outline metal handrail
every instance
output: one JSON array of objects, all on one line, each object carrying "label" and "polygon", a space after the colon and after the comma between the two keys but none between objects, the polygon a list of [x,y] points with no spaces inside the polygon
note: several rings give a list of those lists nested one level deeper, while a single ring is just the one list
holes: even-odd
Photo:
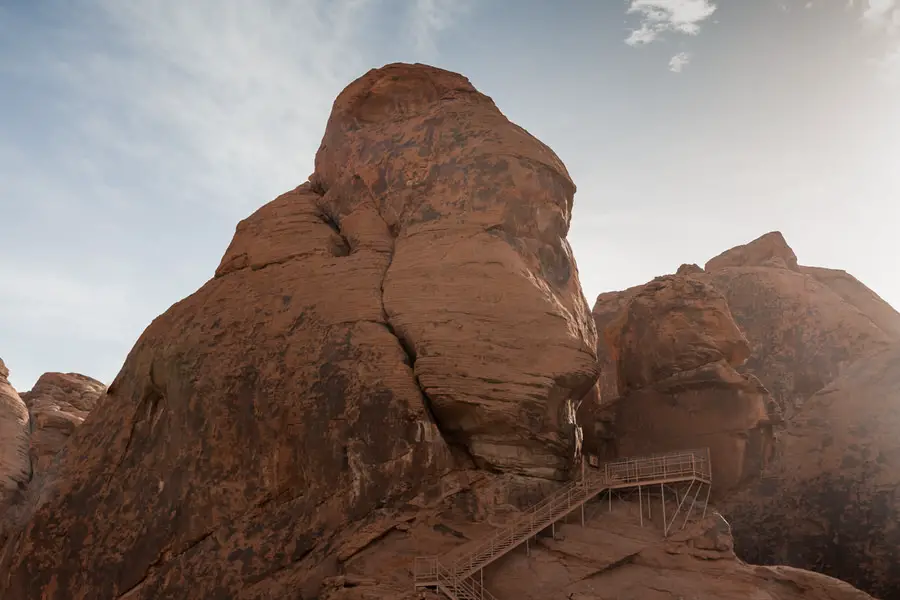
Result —
[{"label": "metal handrail", "polygon": [[435,566],[436,582],[450,591],[459,600],[497,600],[479,581],[471,577],[461,578],[447,568],[442,566],[439,561],[435,561]]},{"label": "metal handrail", "polygon": [[[471,576],[475,572],[569,513],[603,490],[616,485],[639,485],[641,481],[654,481],[659,479],[697,477],[709,480],[711,476],[709,449],[680,451],[608,462],[596,469],[583,470],[582,475],[532,506],[510,524],[496,531],[445,568],[438,557],[416,558],[414,578],[416,582],[436,583],[445,587],[459,600],[495,600],[487,590]],[[419,563],[427,560],[427,570],[420,576]]]}]

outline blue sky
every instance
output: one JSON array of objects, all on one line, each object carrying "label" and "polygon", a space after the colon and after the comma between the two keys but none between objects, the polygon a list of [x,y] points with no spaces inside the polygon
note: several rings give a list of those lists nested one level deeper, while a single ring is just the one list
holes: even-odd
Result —
[{"label": "blue sky", "polygon": [[370,68],[396,61],[423,62],[464,73],[512,119],[551,146],[566,163],[579,188],[570,236],[587,297],[637,284],[779,228],[804,263],[846,269],[900,307],[896,260],[900,187],[900,0],[542,0],[0,0],[0,351],[17,389],[27,390],[44,371],[77,371],[110,382],[138,336],[154,317],[210,279],[239,219],[308,177],[333,99],[344,86]]}]

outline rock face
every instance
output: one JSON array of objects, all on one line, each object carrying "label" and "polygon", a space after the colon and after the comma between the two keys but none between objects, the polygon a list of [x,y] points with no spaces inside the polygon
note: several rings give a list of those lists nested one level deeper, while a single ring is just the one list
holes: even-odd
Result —
[{"label": "rock face", "polygon": [[794,252],[788,245],[780,232],[775,231],[766,234],[749,243],[728,250],[708,261],[705,266],[705,271],[710,272],[733,267],[752,267],[763,266],[794,270],[798,270],[798,261]]},{"label": "rock face", "polygon": [[712,457],[714,491],[719,497],[759,473],[770,455],[773,441],[772,429],[774,404],[767,391],[755,377],[738,374],[736,369],[748,356],[750,347],[731,316],[724,298],[710,285],[692,276],[675,275],[658,278],[637,292],[606,332],[612,356],[616,359],[619,397],[615,401],[614,429],[619,455],[630,456],[684,449],[709,447]]},{"label": "rock face", "polygon": [[783,406],[787,416],[807,398],[821,389],[841,373],[841,369],[858,358],[887,347],[895,340],[900,329],[900,314],[854,278],[826,270],[798,266],[794,252],[788,247],[780,233],[775,232],[722,254],[707,263],[706,268],[710,282],[725,296],[732,314],[751,344],[750,357],[742,369],[757,376]]},{"label": "rock face", "polygon": [[[593,314],[603,313],[609,306],[621,306],[612,318],[606,313],[598,323],[607,338],[597,353],[616,358],[619,345],[634,348],[614,378],[625,395],[584,423],[587,448],[593,431],[613,431],[619,456],[645,452],[647,442],[637,445],[627,440],[645,440],[669,447],[686,433],[705,446],[697,432],[712,423],[737,434],[751,422],[730,419],[724,407],[760,406],[768,389],[778,406],[768,401],[768,421],[777,425],[783,415],[784,427],[772,446],[764,419],[757,430],[747,428],[743,465],[739,459],[741,442],[712,449],[715,480],[731,477],[739,493],[722,499],[722,508],[734,526],[737,554],[754,563],[785,564],[822,571],[853,583],[883,598],[900,597],[894,550],[900,543],[896,526],[900,510],[890,491],[899,484],[900,452],[896,442],[898,393],[895,380],[900,314],[859,281],[842,271],[802,266],[780,233],[774,232],[711,259],[704,270],[683,264],[678,273],[710,286],[726,302],[691,312],[697,296],[689,289],[673,290],[675,301],[661,304],[656,312],[637,305],[640,298],[652,298],[659,281],[599,297]],[[734,331],[713,327],[710,313],[730,314],[750,346],[747,362],[714,361],[704,381],[723,390],[715,402],[685,404],[680,388],[639,387],[656,373],[667,374],[666,365],[689,367],[702,362],[716,344],[680,344],[656,334],[660,320],[680,321],[696,340],[705,331]],[[616,342],[616,330],[629,315],[641,328]],[[763,468],[761,480],[733,474],[759,472]],[[670,340],[665,354],[654,337]],[[739,342],[726,345],[745,355]]]},{"label": "rock face", "polygon": [[105,390],[105,386],[100,382],[86,376],[74,373],[46,373],[39,378],[32,390],[21,395],[31,415],[30,455],[32,468],[36,477],[43,474],[71,434],[85,419]]},{"label": "rock face", "polygon": [[336,100],[310,181],[266,205],[241,223],[212,280],[154,320],[135,345],[120,372],[90,416],[72,436],[50,482],[35,496],[27,525],[8,542],[0,560],[0,596],[20,599],[293,598],[319,598],[322,581],[368,544],[371,522],[424,494],[441,497],[443,475],[467,465],[530,476],[561,477],[578,448],[572,406],[596,381],[596,336],[566,238],[575,187],[554,152],[510,122],[462,76],[421,65],[390,65],[355,80]]},{"label": "rock face", "polygon": [[727,510],[733,525],[738,550],[745,559],[766,564],[781,563],[805,566],[845,580],[881,598],[900,598],[900,572],[897,568],[897,550],[900,546],[900,427],[900,344],[888,350],[856,361],[841,377],[808,399],[789,422],[780,437],[777,455],[765,479],[728,503]]},{"label": "rock face", "polygon": [[16,391],[8,382],[9,371],[1,359],[0,361],[0,517],[7,506],[24,488],[31,477],[31,467],[28,454],[30,425],[27,407]]},{"label": "rock face", "polygon": [[600,369],[599,386],[599,398],[601,402],[612,400],[619,395],[616,361],[610,351],[610,342],[604,337],[604,333],[620,315],[633,297],[643,289],[644,285],[633,287],[620,292],[610,292],[599,295],[592,310],[592,314],[598,333],[598,361]]},{"label": "rock face", "polygon": [[[895,341],[900,341],[900,314],[863,284],[843,271],[799,266],[795,254],[779,232],[771,232],[745,245],[731,249],[708,261],[704,270],[694,265],[682,265],[678,272],[711,284],[725,297],[729,311],[750,345],[749,359],[737,369],[742,373],[756,376],[779,403],[787,416],[794,408],[838,376],[842,369],[858,358],[889,347]],[[611,399],[618,384],[610,369],[612,358],[602,333],[643,286],[637,286],[627,290],[600,294],[593,311],[601,341],[597,351],[603,369],[603,397]]]}]

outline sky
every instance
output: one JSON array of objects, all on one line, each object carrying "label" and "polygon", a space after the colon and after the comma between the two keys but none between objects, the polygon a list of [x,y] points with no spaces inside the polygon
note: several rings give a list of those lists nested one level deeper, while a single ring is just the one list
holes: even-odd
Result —
[{"label": "sky", "polygon": [[775,229],[782,231],[803,264],[845,269],[900,308],[900,278],[896,277],[900,212],[900,0],[70,0],[0,0],[0,352],[15,388],[27,391],[43,371],[81,372],[109,383],[149,321],[210,279],[240,220],[268,201],[307,180],[335,95],[369,69],[393,62],[423,62],[464,74],[508,116],[557,151],[578,186],[570,236],[586,297],[639,284],[691,261],[700,264],[722,251]]}]

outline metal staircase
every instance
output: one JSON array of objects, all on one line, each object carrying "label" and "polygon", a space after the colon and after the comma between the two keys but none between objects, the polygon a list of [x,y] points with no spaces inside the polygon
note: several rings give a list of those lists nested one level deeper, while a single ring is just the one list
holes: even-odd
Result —
[{"label": "metal staircase", "polygon": [[[452,600],[497,600],[484,587],[482,579],[474,577],[485,567],[577,509],[581,508],[584,523],[584,504],[604,491],[622,488],[659,485],[662,493],[664,484],[681,482],[699,483],[694,498],[703,484],[707,484],[707,502],[711,476],[708,450],[693,450],[617,461],[595,468],[582,466],[582,475],[529,509],[511,524],[496,531],[454,561],[437,557],[417,557],[414,566],[414,584],[416,588],[434,588]],[[685,494],[678,506],[679,510],[689,496]]]}]

